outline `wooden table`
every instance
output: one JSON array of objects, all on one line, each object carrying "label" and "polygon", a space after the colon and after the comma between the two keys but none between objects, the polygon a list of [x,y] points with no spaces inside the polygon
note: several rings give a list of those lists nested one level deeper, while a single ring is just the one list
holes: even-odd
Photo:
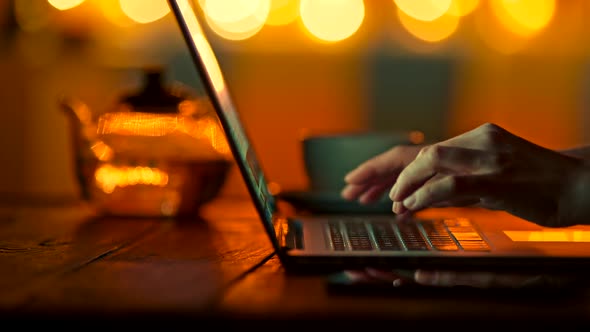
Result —
[{"label": "wooden table", "polygon": [[314,320],[330,321],[332,327],[342,328],[381,321],[390,321],[393,326],[408,325],[412,327],[434,324],[442,328],[469,329],[496,326],[508,328],[524,323],[526,327],[590,323],[590,295],[584,291],[561,297],[527,296],[500,296],[465,293],[461,294],[379,295],[332,294],[325,289],[325,276],[292,276],[284,273],[250,201],[223,197],[204,207],[201,220],[174,221],[158,219],[107,218],[92,219],[84,206],[34,206],[5,207],[0,213],[0,310],[4,321],[56,323],[61,328],[79,326],[84,327],[127,323],[135,327],[198,327],[199,322],[215,323],[217,327],[233,325],[243,328],[249,325],[261,329],[275,330],[280,322],[288,322],[288,328]]}]

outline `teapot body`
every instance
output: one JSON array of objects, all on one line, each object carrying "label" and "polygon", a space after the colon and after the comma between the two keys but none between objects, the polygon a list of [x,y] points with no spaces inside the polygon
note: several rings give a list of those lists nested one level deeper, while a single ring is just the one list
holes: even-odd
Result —
[{"label": "teapot body", "polygon": [[112,108],[103,112],[92,112],[89,106],[74,98],[62,99],[61,103],[71,124],[72,150],[76,180],[79,185],[81,198],[91,204],[99,214],[108,215],[146,217],[181,217],[198,215],[200,207],[217,196],[221,189],[233,164],[230,151],[218,120],[207,99],[191,96],[184,87],[183,94],[171,93],[180,89],[168,89],[162,85],[160,73],[148,72],[146,76],[146,84],[140,92],[121,97]]}]

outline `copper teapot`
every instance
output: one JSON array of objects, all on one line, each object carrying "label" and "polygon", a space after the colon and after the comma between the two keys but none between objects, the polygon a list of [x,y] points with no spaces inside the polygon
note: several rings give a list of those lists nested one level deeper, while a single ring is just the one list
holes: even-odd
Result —
[{"label": "copper teapot", "polygon": [[198,214],[200,206],[214,198],[222,188],[232,164],[231,154],[220,124],[207,98],[196,97],[194,91],[179,83],[164,85],[162,68],[144,69],[144,84],[138,91],[122,94],[111,108],[103,111],[94,111],[81,100],[70,97],[61,97],[60,105],[70,122],[75,174],[80,190],[81,198],[92,204],[98,214],[133,216],[166,217],[193,216]]}]

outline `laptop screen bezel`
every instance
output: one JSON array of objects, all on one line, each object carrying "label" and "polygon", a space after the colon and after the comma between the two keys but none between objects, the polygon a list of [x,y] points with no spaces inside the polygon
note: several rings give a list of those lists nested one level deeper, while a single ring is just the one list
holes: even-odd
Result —
[{"label": "laptop screen bezel", "polygon": [[[179,2],[184,1],[192,8],[192,13],[211,52],[217,62],[217,58],[198,18],[196,6],[192,0],[168,0],[170,8],[181,31],[200,79],[221,124],[230,149],[246,185],[249,194],[251,198],[275,249],[279,249],[279,244],[277,230],[275,226],[275,219],[279,218],[278,207],[272,202],[270,207],[266,206],[260,198],[257,191],[256,184],[252,179],[245,161],[241,156],[238,143],[231,134],[232,126],[224,111],[222,102],[219,98],[214,83],[211,78],[207,69],[206,65],[199,52],[181,9]],[[258,159],[245,127],[241,125],[241,129],[249,145],[249,149],[257,161]],[[224,79],[223,78],[225,92],[229,101],[233,104],[232,98]],[[267,187],[263,169],[259,169],[264,178],[264,186]],[[269,207],[271,211],[270,216],[267,212]],[[235,114],[238,118],[240,114]]]}]

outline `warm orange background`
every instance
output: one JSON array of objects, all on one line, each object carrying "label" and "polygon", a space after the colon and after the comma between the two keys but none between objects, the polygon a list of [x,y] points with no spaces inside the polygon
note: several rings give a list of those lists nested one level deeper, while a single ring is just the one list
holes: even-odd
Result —
[{"label": "warm orange background", "polygon": [[[515,54],[505,54],[489,47],[477,37],[477,24],[489,20],[484,10],[470,16],[454,36],[438,45],[425,45],[400,30],[389,0],[365,1],[367,8],[365,22],[356,35],[338,44],[330,45],[321,44],[307,38],[298,25],[265,29],[250,40],[234,42],[212,37],[232,93],[270,180],[278,183],[284,188],[298,188],[306,185],[299,140],[305,130],[317,133],[365,129],[406,130],[421,129],[407,126],[427,122],[430,130],[438,130],[448,136],[460,133],[484,122],[496,122],[522,136],[552,148],[563,148],[585,143],[588,139],[590,88],[590,37],[584,29],[584,22],[590,19],[590,6],[586,0],[558,1],[559,7],[553,20],[543,33]],[[70,139],[65,118],[56,105],[57,96],[63,92],[81,97],[99,111],[109,106],[121,91],[134,88],[139,84],[137,68],[147,64],[164,64],[170,68],[170,79],[194,84],[195,75],[175,23],[170,17],[132,31],[119,32],[116,27],[101,26],[93,20],[67,20],[63,14],[60,23],[62,34],[80,39],[77,43],[65,42],[56,34],[57,46],[48,39],[33,34],[16,33],[10,38],[6,37],[0,47],[0,94],[1,106],[0,154],[2,158],[0,177],[0,194],[8,199],[21,198],[59,199],[77,196],[77,187],[72,175]],[[396,76],[378,77],[380,72],[373,61],[377,55],[385,63],[399,59],[444,60],[450,63],[450,85],[445,95],[447,102],[419,114],[397,102],[409,96],[387,90],[389,79],[392,87],[406,82],[423,82],[433,79],[430,75],[408,77]],[[224,190],[230,194],[244,194],[245,190],[235,169]],[[9,1],[0,3],[0,16],[8,17]],[[433,91],[423,91],[414,98],[435,98]],[[397,73],[397,68],[393,65],[385,73]],[[379,109],[375,105],[390,105],[391,109]],[[428,122],[432,118],[444,118],[442,122]],[[377,89],[381,103],[375,103]]]}]

